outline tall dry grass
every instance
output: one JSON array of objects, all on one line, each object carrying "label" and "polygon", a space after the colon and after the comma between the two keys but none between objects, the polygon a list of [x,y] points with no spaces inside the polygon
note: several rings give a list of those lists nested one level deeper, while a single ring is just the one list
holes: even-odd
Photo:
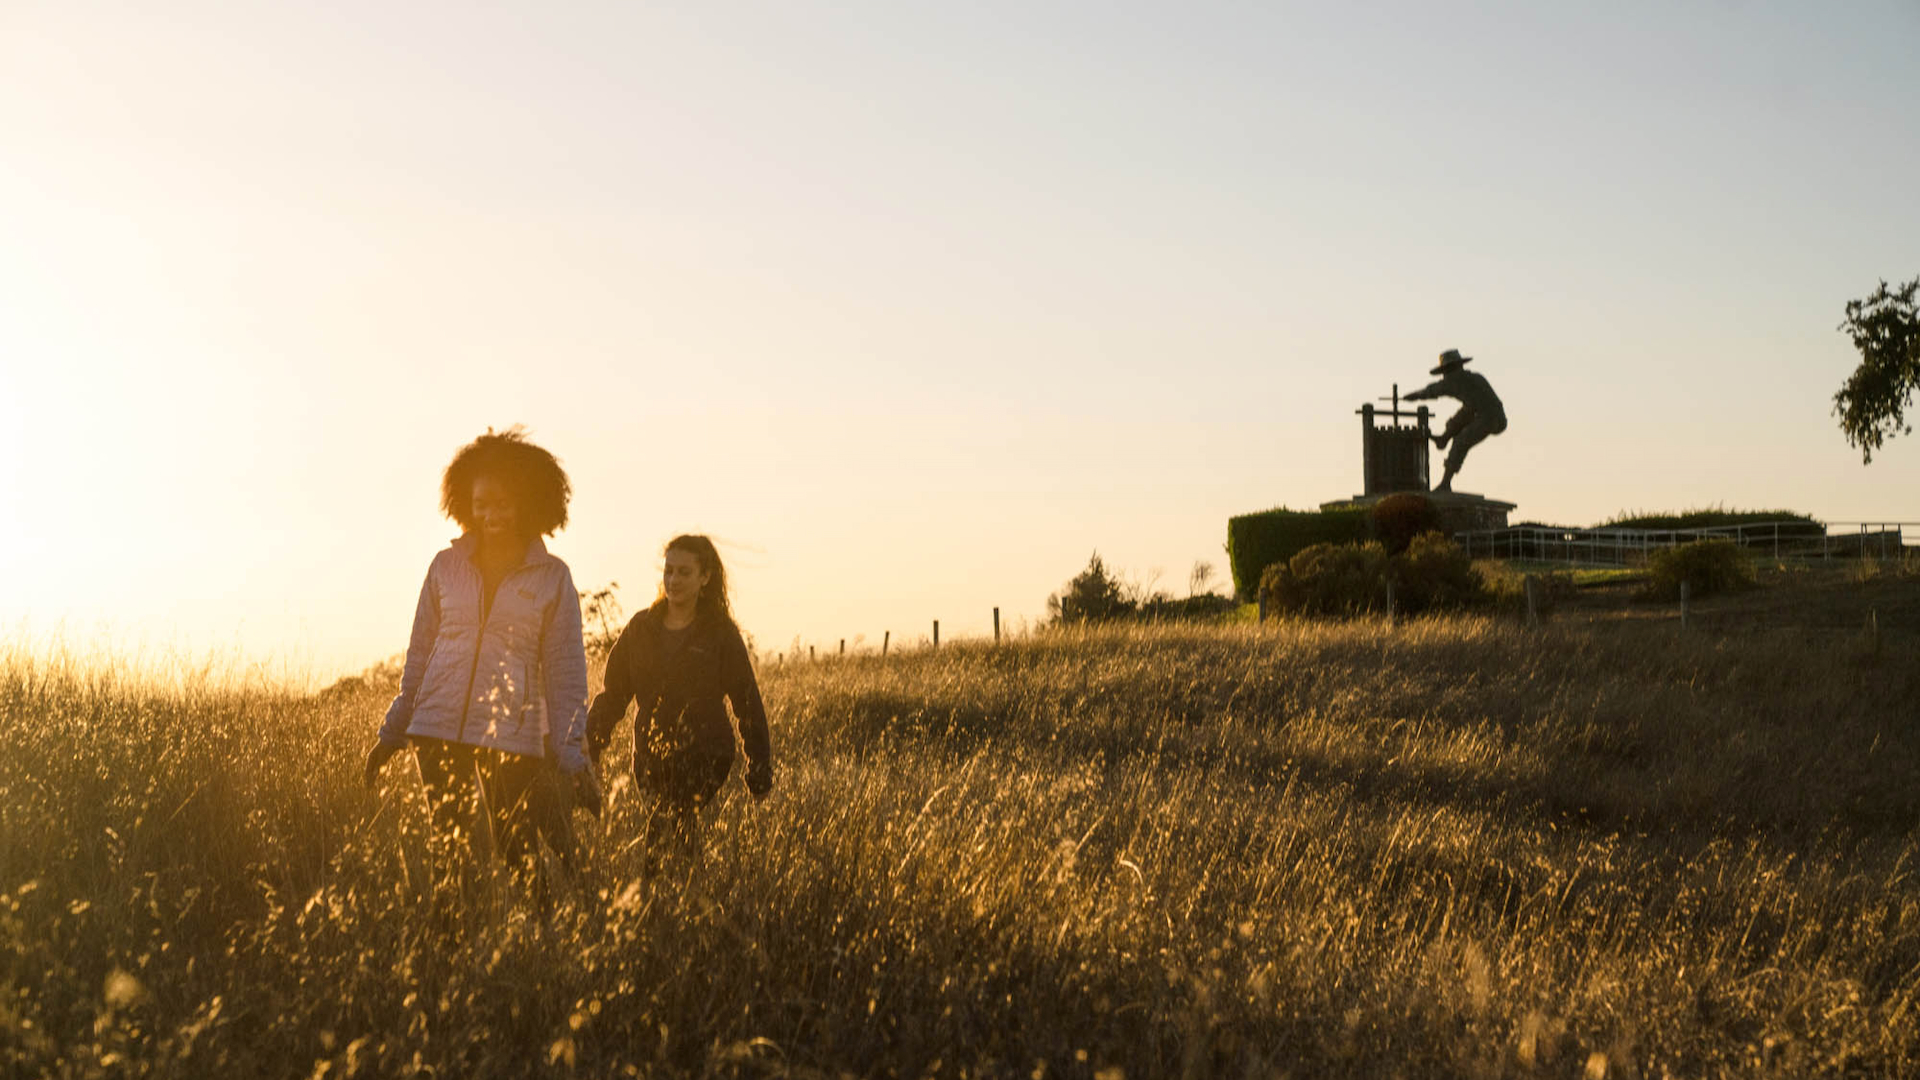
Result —
[{"label": "tall dry grass", "polygon": [[710,818],[702,861],[643,876],[632,788],[616,783],[610,818],[584,827],[591,880],[546,921],[502,882],[453,907],[428,895],[423,803],[412,768],[392,767],[377,795],[354,783],[385,696],[377,680],[306,697],[218,680],[158,684],[14,653],[0,671],[0,1073],[77,1076],[1162,1075],[1652,1076],[1920,1074],[1920,793],[1914,645],[1777,634],[1726,640],[1645,627],[1524,630],[1483,620],[1075,630],[1011,642],[763,671],[775,719],[780,787],[759,807],[736,788]]}]

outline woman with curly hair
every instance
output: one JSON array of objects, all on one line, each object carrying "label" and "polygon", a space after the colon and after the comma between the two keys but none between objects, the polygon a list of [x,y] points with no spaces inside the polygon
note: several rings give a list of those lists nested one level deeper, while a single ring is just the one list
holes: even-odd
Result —
[{"label": "woman with curly hair", "polygon": [[746,785],[755,798],[763,798],[772,788],[772,762],[767,716],[744,641],[731,612],[725,568],[711,540],[703,535],[680,535],[666,545],[660,598],[626,625],[607,659],[604,690],[592,700],[587,727],[588,742],[595,760],[603,754],[630,701],[637,701],[634,742],[634,774],[647,807],[646,847],[655,856],[665,843],[693,849],[698,810],[713,799],[729,776],[735,754],[735,732],[726,707],[730,701],[747,757]]},{"label": "woman with curly hair", "polygon": [[548,552],[541,538],[565,527],[571,484],[557,460],[515,428],[480,436],[457,453],[442,477],[441,507],[463,533],[432,560],[419,596],[400,686],[366,758],[364,778],[369,787],[392,755],[411,743],[428,797],[437,834],[479,844],[479,821],[484,819],[495,850],[519,873],[531,873],[539,906],[548,907],[547,884],[538,870],[535,831],[546,831],[564,864],[572,856],[567,800],[542,792],[543,759],[551,754],[591,810],[598,794],[583,748],[588,683],[578,595],[566,564]]}]

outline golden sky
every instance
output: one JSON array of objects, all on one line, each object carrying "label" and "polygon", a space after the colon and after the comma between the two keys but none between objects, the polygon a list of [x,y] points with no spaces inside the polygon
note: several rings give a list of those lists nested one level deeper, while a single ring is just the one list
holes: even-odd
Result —
[{"label": "golden sky", "polygon": [[1920,272],[1920,141],[1905,137],[1920,99],[1920,8],[1893,0],[1831,14],[1799,4],[1435,5],[900,5],[12,4],[0,9],[0,499],[0,626],[229,648],[327,676],[399,651],[426,561],[453,533],[435,509],[437,475],[455,448],[490,425],[526,424],[574,473],[574,524],[552,544],[584,587],[620,580],[631,606],[650,597],[661,543],[676,531],[710,531],[735,562],[742,618],[765,649],[848,639],[986,633],[992,607],[1029,619],[1097,547],[1112,565],[1182,593],[1194,560],[1223,564],[1225,517],[1278,504],[1309,506],[1359,488],[1358,404],[1423,382],[1437,352],[1460,347],[1507,400],[1512,428],[1474,452],[1457,486],[1518,502],[1517,518],[1587,524],[1625,508],[1789,506],[1839,520],[1920,519],[1920,445],[1897,439],[1870,468],[1843,444],[1828,407],[1855,358],[1837,327],[1845,301]]}]

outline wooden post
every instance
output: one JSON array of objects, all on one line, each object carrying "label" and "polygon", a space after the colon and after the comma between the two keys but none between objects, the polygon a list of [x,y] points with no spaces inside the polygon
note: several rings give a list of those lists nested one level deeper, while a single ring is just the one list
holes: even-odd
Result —
[{"label": "wooden post", "polygon": [[1690,615],[1690,583],[1683,579],[1680,584],[1680,613],[1681,625],[1683,632],[1688,627]]},{"label": "wooden post", "polygon": [[1257,598],[1258,606],[1258,621],[1263,624],[1267,620],[1268,612],[1268,605],[1267,596],[1264,591],[1260,591]]},{"label": "wooden post", "polygon": [[809,644],[808,649],[809,662],[815,661],[815,647]]},{"label": "wooden post", "polygon": [[994,639],[997,644],[1001,639],[1000,614],[1000,610],[997,606],[993,608],[993,617]]},{"label": "wooden post", "polygon": [[843,657],[844,657],[846,649],[846,642],[844,638],[839,640],[839,647],[838,654]]},{"label": "wooden post", "polygon": [[932,625],[932,644],[936,650],[939,646],[940,637],[939,630],[939,620],[935,619]]},{"label": "wooden post", "polygon": [[1537,626],[1539,622],[1537,591],[1537,583],[1535,575],[1530,573],[1523,576],[1523,589],[1525,600],[1527,622],[1528,626]]},{"label": "wooden post", "polygon": [[890,642],[890,630],[883,632],[883,637],[882,658],[887,655]]},{"label": "wooden post", "polygon": [[1386,598],[1386,614],[1390,623],[1396,621],[1396,598],[1394,582],[1389,578],[1385,582]]}]

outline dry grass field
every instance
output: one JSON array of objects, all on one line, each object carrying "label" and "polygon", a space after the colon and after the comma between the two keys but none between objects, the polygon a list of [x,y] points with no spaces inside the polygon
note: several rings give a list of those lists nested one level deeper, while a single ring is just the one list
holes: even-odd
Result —
[{"label": "dry grass field", "polygon": [[757,807],[734,782],[709,820],[703,859],[643,875],[631,789],[619,783],[606,821],[582,821],[591,877],[546,921],[500,880],[455,905],[425,894],[424,804],[407,757],[369,794],[356,774],[387,693],[376,679],[301,697],[220,678],[133,678],[99,658],[14,654],[0,658],[0,1068],[5,1076],[1130,1076],[1920,1076],[1920,639],[1896,624],[1869,641],[1849,616],[1843,629],[1735,619],[1682,633],[1660,621],[1563,618],[1535,632],[1510,619],[1114,628],[766,669],[780,786]]}]

